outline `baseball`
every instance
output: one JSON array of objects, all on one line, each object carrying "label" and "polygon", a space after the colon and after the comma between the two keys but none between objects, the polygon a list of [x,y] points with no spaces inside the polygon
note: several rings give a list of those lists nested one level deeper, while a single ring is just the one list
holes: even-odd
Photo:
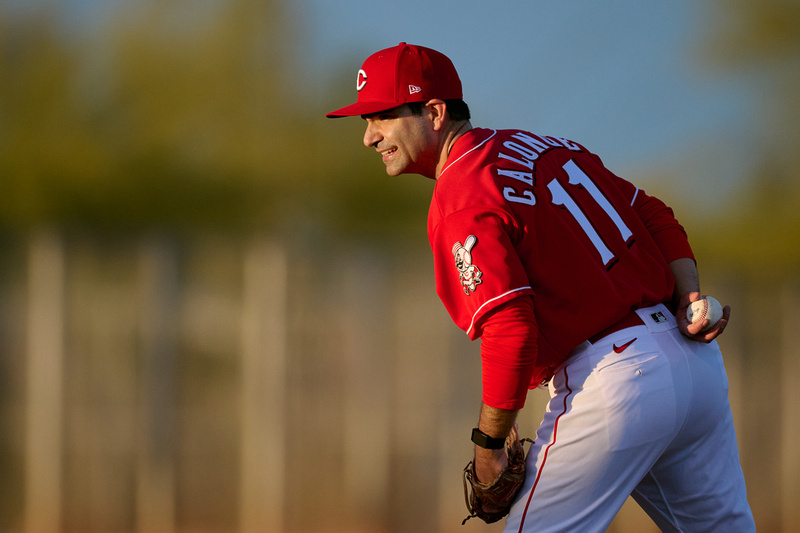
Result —
[{"label": "baseball", "polygon": [[714,298],[710,296],[705,296],[690,305],[687,309],[687,318],[691,324],[708,318],[709,324],[701,331],[705,331],[713,327],[722,316],[723,312],[721,304]]}]

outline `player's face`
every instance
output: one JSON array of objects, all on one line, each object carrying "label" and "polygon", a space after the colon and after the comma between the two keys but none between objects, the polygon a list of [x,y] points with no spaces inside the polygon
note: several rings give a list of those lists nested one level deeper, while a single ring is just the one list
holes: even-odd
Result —
[{"label": "player's face", "polygon": [[363,142],[368,147],[373,146],[381,156],[388,175],[395,176],[405,173],[416,173],[435,178],[437,137],[426,108],[420,116],[414,116],[408,106],[404,105],[393,109],[375,114],[363,116],[367,124]]}]

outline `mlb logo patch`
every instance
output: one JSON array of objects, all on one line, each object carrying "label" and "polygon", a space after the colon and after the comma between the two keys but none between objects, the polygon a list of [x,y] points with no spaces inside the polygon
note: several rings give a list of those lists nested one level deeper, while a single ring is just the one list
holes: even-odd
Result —
[{"label": "mlb logo patch", "polygon": [[665,315],[660,311],[653,313],[650,314],[651,319],[657,324],[666,323],[667,319]]}]

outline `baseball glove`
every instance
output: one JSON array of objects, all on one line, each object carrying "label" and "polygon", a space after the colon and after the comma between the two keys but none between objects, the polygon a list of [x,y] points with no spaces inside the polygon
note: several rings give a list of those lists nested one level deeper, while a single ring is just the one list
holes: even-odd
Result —
[{"label": "baseball glove", "polygon": [[526,441],[532,443],[531,439],[522,439],[521,441],[515,424],[505,442],[508,459],[508,465],[493,482],[485,484],[478,481],[475,471],[474,462],[470,461],[464,469],[463,480],[466,505],[470,514],[463,520],[462,525],[472,518],[476,516],[488,524],[496,522],[508,514],[512,502],[524,483],[526,468],[525,450],[522,444]]}]

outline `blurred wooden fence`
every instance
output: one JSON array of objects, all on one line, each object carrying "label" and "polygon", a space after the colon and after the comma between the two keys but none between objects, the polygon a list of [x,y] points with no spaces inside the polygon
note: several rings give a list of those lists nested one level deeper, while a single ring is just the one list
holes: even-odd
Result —
[{"label": "blurred wooden fence", "polygon": [[[27,533],[118,532],[157,533],[413,532],[500,531],[476,521],[460,526],[465,511],[459,474],[472,453],[468,434],[477,417],[480,396],[479,347],[453,326],[434,293],[429,255],[424,247],[415,251],[361,247],[338,249],[330,242],[300,249],[264,238],[129,239],[124,242],[43,232],[21,239],[3,239],[0,274],[0,531]],[[731,381],[731,395],[751,502],[761,532],[794,531],[800,527],[800,419],[800,357],[800,292],[796,283],[768,280],[758,287],[707,273],[705,290],[734,305],[733,322],[722,342]],[[634,505],[627,505],[609,531],[657,531]],[[532,435],[546,400],[544,391],[532,391],[521,423],[523,432]]]}]

